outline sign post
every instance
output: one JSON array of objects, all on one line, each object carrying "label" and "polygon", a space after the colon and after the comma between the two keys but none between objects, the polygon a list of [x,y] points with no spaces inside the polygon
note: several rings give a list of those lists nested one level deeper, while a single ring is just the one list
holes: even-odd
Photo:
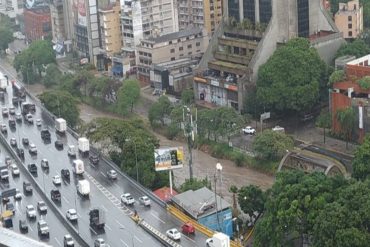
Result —
[{"label": "sign post", "polygon": [[260,123],[261,133],[263,129],[263,120],[271,118],[270,117],[270,112],[264,112],[266,113],[262,113],[260,116]]}]

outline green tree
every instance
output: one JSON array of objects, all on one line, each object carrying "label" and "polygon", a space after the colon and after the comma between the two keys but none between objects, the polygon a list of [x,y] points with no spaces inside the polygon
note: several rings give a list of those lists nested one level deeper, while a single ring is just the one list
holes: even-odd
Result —
[{"label": "green tree", "polygon": [[171,113],[173,108],[173,107],[167,96],[161,96],[158,100],[158,102],[155,102],[149,109],[148,116],[151,126],[156,126],[156,125],[159,121],[163,127],[165,124],[165,119],[169,119]]},{"label": "green tree", "polygon": [[139,82],[136,80],[125,80],[122,87],[120,89],[118,93],[118,109],[121,114],[127,114],[129,108],[131,113],[133,112],[133,108],[134,106],[138,101],[140,97],[140,89]]},{"label": "green tree", "polygon": [[336,58],[339,57],[347,55],[351,55],[357,57],[361,57],[370,53],[370,49],[366,43],[361,39],[357,39],[350,43],[343,44],[337,52],[336,57]]},{"label": "green tree", "polygon": [[323,135],[324,140],[323,140],[325,144],[326,140],[326,129],[330,129],[331,127],[331,116],[330,112],[326,111],[321,111],[321,112],[317,119],[316,120],[316,126],[320,128],[323,128],[324,132],[324,137]]},{"label": "green tree", "polygon": [[297,38],[291,40],[285,45],[275,51],[265,64],[261,66],[258,73],[257,88],[257,100],[269,108],[275,111],[284,112],[299,112],[311,109],[317,102],[319,97],[320,83],[328,83],[321,81],[326,70],[326,65],[320,58],[315,48],[312,47],[307,39],[301,38]]},{"label": "green tree", "polygon": [[362,78],[358,80],[358,84],[359,84],[361,88],[366,89],[364,90],[370,89],[370,76],[366,76],[362,77]]},{"label": "green tree", "polygon": [[266,197],[265,193],[261,189],[254,185],[248,185],[250,186],[245,186],[239,189],[238,194],[238,200],[240,207],[243,212],[247,214],[254,219],[254,215],[256,212],[258,216],[255,218],[258,218],[261,213],[263,213],[265,207]]},{"label": "green tree", "polygon": [[253,143],[253,149],[259,157],[268,160],[276,160],[280,158],[286,154],[286,150],[291,150],[294,145],[292,138],[288,136],[284,133],[270,130],[266,130],[261,133],[257,134],[257,135]]},{"label": "green tree", "polygon": [[56,116],[64,118],[71,127],[75,127],[79,121],[79,110],[75,98],[69,93],[65,91],[59,91],[56,90],[52,91],[47,91],[43,93],[39,96],[40,100],[48,110]]},{"label": "green tree", "polygon": [[194,93],[192,89],[186,89],[182,91],[181,98],[182,104],[186,105],[190,105],[194,103]]},{"label": "green tree", "polygon": [[5,26],[1,26],[0,29],[0,50],[1,50],[5,51],[8,47],[9,43],[10,43],[14,40],[13,35],[13,33],[11,29]]},{"label": "green tree", "polygon": [[352,163],[353,167],[353,172],[352,176],[357,179],[362,180],[366,180],[364,179],[370,178],[370,135],[367,135],[364,140],[363,142],[356,150],[354,159]]},{"label": "green tree", "polygon": [[185,179],[185,181],[180,187],[180,191],[183,192],[190,190],[197,190],[201,188],[206,187],[210,189],[211,189],[211,183],[207,178],[201,179],[194,178],[192,179]]},{"label": "green tree", "polygon": [[330,75],[329,80],[329,84],[330,86],[337,82],[340,82],[344,80],[345,78],[345,74],[343,70],[336,70]]},{"label": "green tree", "polygon": [[48,65],[45,72],[47,72],[46,73],[43,79],[43,83],[46,87],[50,87],[56,85],[57,85],[61,82],[62,76],[62,74],[57,65],[53,63],[52,63]]},{"label": "green tree", "polygon": [[339,109],[336,113],[336,118],[340,125],[340,130],[344,137],[346,141],[346,148],[348,148],[348,142],[350,141],[351,137],[355,124],[355,120],[356,118],[354,110],[353,111],[352,107],[350,107],[343,109]]}]

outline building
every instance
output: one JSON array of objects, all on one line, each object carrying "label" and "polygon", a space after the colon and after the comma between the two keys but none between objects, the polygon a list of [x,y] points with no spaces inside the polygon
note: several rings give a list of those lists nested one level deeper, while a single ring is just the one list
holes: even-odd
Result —
[{"label": "building", "polygon": [[210,37],[214,32],[222,19],[222,0],[197,0],[193,1],[189,0],[179,0],[178,2],[179,12],[178,10],[179,18],[179,30],[187,29],[190,27],[204,28],[207,32]]},{"label": "building", "polygon": [[343,33],[343,37],[346,39],[351,39],[355,38],[362,33],[363,29],[363,7],[360,5],[359,0],[354,0],[347,3],[339,3],[339,9],[335,16],[335,23],[339,30]]},{"label": "building", "polygon": [[35,40],[41,40],[45,38],[51,33],[51,20],[50,11],[49,7],[38,7],[40,8],[25,9],[24,12],[24,23],[25,35],[27,39],[32,41]]},{"label": "building", "polygon": [[121,51],[122,45],[121,21],[120,17],[121,9],[118,1],[117,3],[111,3],[104,7],[99,8],[100,33],[101,47],[106,53],[108,57],[112,57],[114,53],[117,53]]},{"label": "building", "polygon": [[193,28],[155,37],[151,37],[147,39],[143,39],[136,49],[138,54],[137,60],[138,76],[140,80],[149,84],[150,80],[150,72],[152,65],[175,60],[187,57],[196,58],[200,59],[202,55],[207,48],[208,44],[208,37],[206,31],[199,28]]},{"label": "building", "polygon": [[370,105],[369,101],[370,95],[370,89],[361,87],[360,80],[365,77],[370,76],[370,54],[346,63],[346,80],[341,82],[334,83],[332,91],[330,93],[330,109],[332,117],[332,130],[336,133],[340,133],[341,131],[340,123],[337,121],[335,116],[339,109],[344,109],[350,107],[352,107],[355,112],[356,117],[355,126],[352,136],[352,140],[357,140],[358,142],[362,142],[366,133],[370,132]]},{"label": "building", "polygon": [[232,211],[229,203],[204,186],[203,188],[196,190],[197,191],[190,190],[174,196],[171,199],[175,206],[199,223],[215,231],[222,232],[229,236],[232,236],[233,232],[232,215]]},{"label": "building", "polygon": [[194,72],[194,80],[193,87],[197,104],[207,107],[227,106],[232,107],[239,111],[243,111],[244,103],[249,91],[255,88],[259,67],[267,61],[280,44],[282,45],[292,38],[299,37],[309,38],[313,47],[317,49],[321,58],[327,62],[331,62],[337,50],[345,42],[329,15],[323,8],[321,0],[259,0],[228,0],[225,7],[228,19],[222,23],[214,34],[207,50],[204,54],[199,66]]},{"label": "building", "polygon": [[1,0],[0,3],[0,13],[4,15],[6,15],[17,22],[16,17],[18,16],[16,15],[21,15],[23,14],[24,6],[24,0]]}]

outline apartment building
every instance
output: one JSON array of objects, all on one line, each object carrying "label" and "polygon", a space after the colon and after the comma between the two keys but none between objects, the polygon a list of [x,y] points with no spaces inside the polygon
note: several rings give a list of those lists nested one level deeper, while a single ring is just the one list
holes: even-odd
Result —
[{"label": "apartment building", "polygon": [[200,59],[202,55],[207,48],[209,42],[207,33],[204,29],[196,28],[190,28],[192,29],[183,30],[173,33],[141,40],[141,43],[137,46],[138,60],[137,67],[138,65],[138,76],[140,80],[149,84],[150,80],[150,69],[155,64],[171,61],[187,57],[196,58]]},{"label": "apartment building", "polygon": [[108,57],[112,57],[114,53],[117,53],[121,51],[122,45],[121,21],[120,15],[121,9],[119,2],[115,3],[111,3],[103,7],[99,8],[100,33],[101,47],[106,53]]},{"label": "apartment building", "polygon": [[335,16],[335,23],[339,30],[343,33],[343,37],[346,39],[353,39],[357,37],[363,30],[363,7],[360,5],[359,0],[354,0],[347,3],[339,3],[339,9]]},{"label": "apartment building", "polygon": [[179,10],[179,26],[180,30],[186,29],[190,27],[195,27],[204,28],[210,36],[211,36],[219,24],[222,20],[222,0],[178,0]]},{"label": "apartment building", "polygon": [[24,11],[24,23],[25,35],[27,39],[32,41],[35,40],[39,40],[43,39],[48,35],[51,33],[51,22],[50,11],[49,7],[38,7],[40,8],[26,9]]},{"label": "apartment building", "polygon": [[1,14],[6,15],[10,18],[16,20],[17,15],[21,15],[23,14],[24,6],[24,0],[1,0],[0,3],[0,12]]}]

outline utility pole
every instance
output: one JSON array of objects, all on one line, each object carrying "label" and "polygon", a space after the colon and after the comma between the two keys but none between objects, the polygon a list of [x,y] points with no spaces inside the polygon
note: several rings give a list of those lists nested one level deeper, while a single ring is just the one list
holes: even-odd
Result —
[{"label": "utility pole", "polygon": [[192,114],[190,108],[186,106],[184,106],[183,109],[183,114],[184,130],[184,134],[186,138],[187,136],[187,142],[189,153],[189,177],[191,181],[193,179],[192,160],[192,148],[194,140],[194,126]]}]

